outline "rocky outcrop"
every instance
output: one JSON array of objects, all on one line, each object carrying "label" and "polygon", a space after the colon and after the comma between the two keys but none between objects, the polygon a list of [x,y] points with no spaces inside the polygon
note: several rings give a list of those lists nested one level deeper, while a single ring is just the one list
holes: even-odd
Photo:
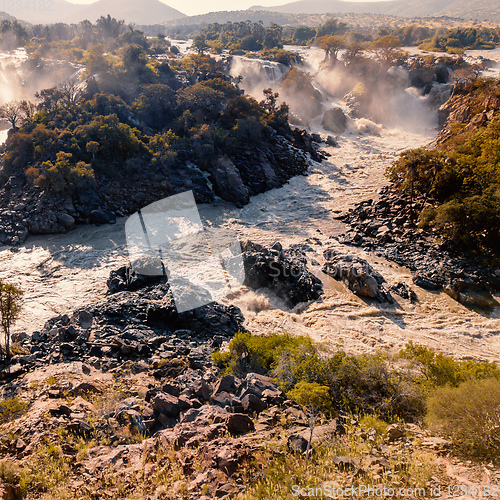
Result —
[{"label": "rocky outcrop", "polygon": [[321,280],[312,274],[307,267],[307,259],[301,250],[292,248],[285,250],[279,242],[269,248],[247,241],[242,246],[244,254],[245,280],[244,284],[254,289],[267,288],[283,299],[288,306],[292,307],[302,302],[306,302],[318,299],[323,292]]},{"label": "rocky outcrop", "polygon": [[181,356],[185,358],[185,367],[199,368],[211,363],[210,353],[243,328],[243,316],[238,308],[214,303],[186,312],[178,313],[167,282],[162,279],[149,280],[138,277],[117,283],[119,277],[128,275],[124,268],[114,272],[108,282],[113,293],[93,305],[77,310],[71,315],[57,316],[48,321],[42,330],[34,332],[32,336],[18,336],[19,344],[29,353],[21,356],[14,356],[10,365],[21,367],[18,376],[27,370],[55,363],[85,360],[90,366],[106,371],[115,368],[127,360],[152,362],[156,359],[164,362],[159,372],[176,372],[176,365],[169,366],[169,360]]},{"label": "rocky outcrop", "polygon": [[483,87],[475,82],[469,82],[456,85],[450,99],[440,107],[438,116],[441,129],[434,143],[437,146],[445,146],[450,139],[475,131],[487,125],[500,110],[500,97],[498,91],[498,83],[494,81],[485,82]]}]

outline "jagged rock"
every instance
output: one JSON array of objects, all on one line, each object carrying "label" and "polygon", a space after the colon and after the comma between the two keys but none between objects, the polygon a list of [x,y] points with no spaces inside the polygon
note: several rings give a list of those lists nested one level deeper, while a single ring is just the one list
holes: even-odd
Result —
[{"label": "jagged rock", "polygon": [[390,287],[390,291],[398,295],[404,299],[408,300],[413,303],[417,301],[417,296],[415,292],[405,283],[400,282]]},{"label": "jagged rock", "polygon": [[232,394],[225,392],[220,392],[211,398],[211,403],[219,406],[223,408],[230,408],[240,412],[244,411],[244,407],[242,405],[242,401],[237,397]]},{"label": "jagged rock", "polygon": [[392,424],[387,427],[386,434],[387,440],[390,442],[396,441],[402,438],[406,435],[405,431],[402,429],[396,424]]},{"label": "jagged rock", "polygon": [[72,389],[72,393],[76,396],[78,396],[82,394],[83,393],[98,393],[102,392],[101,389],[94,384],[87,382],[82,382],[76,386]]},{"label": "jagged rock", "polygon": [[183,389],[182,394],[186,395],[188,393],[190,397],[194,397],[205,401],[209,401],[211,394],[211,390],[208,384],[202,379],[198,379],[191,382]]},{"label": "jagged rock", "polygon": [[217,468],[221,470],[229,476],[235,473],[240,465],[250,456],[250,451],[247,447],[239,446],[233,446],[229,445],[223,447],[218,451],[215,459],[217,464]]},{"label": "jagged rock", "polygon": [[355,470],[357,465],[354,459],[350,457],[344,456],[338,456],[332,458],[331,461],[337,468],[343,472],[347,472],[350,471]]},{"label": "jagged rock", "polygon": [[62,213],[57,216],[57,219],[60,224],[64,227],[68,229],[72,228],[75,224],[75,218],[70,215],[66,213]]},{"label": "jagged rock", "polygon": [[413,282],[415,285],[430,291],[436,291],[441,289],[442,288],[440,284],[435,282],[433,280],[421,275],[417,275],[413,277]]},{"label": "jagged rock", "polygon": [[307,270],[307,260],[301,252],[292,249],[286,250],[277,247],[269,249],[246,240],[242,245],[245,271],[245,285],[253,289],[268,288],[285,301],[288,305],[293,307],[299,303],[318,299],[323,292],[321,280]]},{"label": "jagged rock", "polygon": [[290,435],[287,442],[287,447],[291,452],[296,453],[302,454],[306,451],[308,444],[308,440],[300,435]]},{"label": "jagged rock", "polygon": [[329,135],[328,135],[326,140],[326,144],[333,147],[340,147],[336,139],[333,137]]},{"label": "jagged rock", "polygon": [[484,289],[478,284],[460,282],[456,282],[449,286],[445,287],[444,291],[451,297],[465,306],[471,308],[476,308],[485,311],[491,310],[500,306],[498,302],[489,291]]},{"label": "jagged rock", "polygon": [[241,434],[246,433],[254,429],[254,424],[252,420],[248,415],[244,414],[235,413],[227,416],[225,420],[225,424],[229,433],[234,434]]},{"label": "jagged rock", "polygon": [[248,394],[252,394],[258,397],[258,398],[262,398],[265,390],[269,390],[276,391],[278,390],[277,386],[272,381],[269,377],[255,373],[248,373],[245,378],[243,385],[244,390],[240,393],[242,398]]},{"label": "jagged rock", "polygon": [[107,281],[107,286],[110,293],[114,293],[127,290],[128,291],[136,291],[148,285],[165,281],[164,276],[149,276],[137,274],[130,266],[124,266],[116,270],[111,271],[110,275]]},{"label": "jagged rock", "polygon": [[236,377],[232,375],[228,374],[220,378],[215,385],[213,391],[213,395],[217,395],[221,392],[236,393],[242,382]]},{"label": "jagged rock", "polygon": [[178,401],[176,397],[166,393],[159,393],[153,398],[152,402],[152,406],[153,410],[159,413],[163,413],[168,416],[175,416],[180,412]]},{"label": "jagged rock", "polygon": [[13,332],[11,336],[11,342],[16,343],[21,343],[29,338],[28,334],[25,332]]},{"label": "jagged rock", "polygon": [[70,408],[65,405],[60,405],[59,407],[51,409],[49,411],[52,416],[70,416],[71,412]]},{"label": "jagged rock", "polygon": [[203,406],[199,408],[193,408],[188,410],[182,414],[180,421],[181,423],[190,422],[195,422],[200,425],[207,425],[210,423],[224,423],[228,415],[227,410],[218,406]]},{"label": "jagged rock", "polygon": [[249,190],[244,184],[240,173],[232,161],[226,156],[216,159],[212,173],[216,190],[216,194],[226,201],[233,202],[236,206],[241,207],[247,204],[249,200]]},{"label": "jagged rock", "polygon": [[259,413],[267,408],[266,402],[265,404],[262,399],[254,394],[250,393],[244,396],[241,400],[241,404],[245,412],[250,413],[254,412]]},{"label": "jagged rock", "polygon": [[80,434],[87,434],[91,432],[92,430],[91,426],[86,422],[82,420],[75,419],[70,421],[66,424],[66,426],[67,430]]}]

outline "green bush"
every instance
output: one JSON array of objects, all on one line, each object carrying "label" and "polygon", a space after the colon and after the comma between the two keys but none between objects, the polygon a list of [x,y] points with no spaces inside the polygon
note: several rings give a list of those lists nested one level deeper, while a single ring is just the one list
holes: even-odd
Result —
[{"label": "green bush", "polygon": [[500,369],[495,363],[484,362],[473,360],[458,361],[441,353],[437,353],[428,347],[409,342],[399,354],[400,357],[411,361],[412,365],[419,370],[419,375],[414,378],[415,383],[428,392],[436,388],[447,386],[456,387],[460,384],[466,381],[492,378],[496,378],[500,380]]},{"label": "green bush", "polygon": [[437,390],[429,400],[428,407],[427,423],[432,430],[441,432],[450,437],[459,450],[470,456],[498,458],[500,451],[500,380],[496,378],[477,381],[473,380],[467,381],[456,387],[444,387]]},{"label": "green bush", "polygon": [[16,398],[9,398],[0,402],[0,425],[18,416],[27,410],[29,404],[23,402]]},{"label": "green bush", "polygon": [[239,375],[251,372],[255,372],[263,374],[268,373],[275,369],[284,356],[289,356],[295,359],[310,356],[316,356],[317,349],[310,338],[300,336],[296,337],[286,333],[282,334],[274,333],[264,336],[255,336],[247,332],[239,332],[232,340],[229,345],[229,350],[225,352],[216,351],[213,355],[215,364],[227,373],[232,373]]},{"label": "green bush", "polygon": [[61,151],[57,155],[57,160],[54,164],[49,161],[43,163],[40,169],[31,168],[27,170],[27,175],[32,176],[36,185],[44,189],[47,189],[56,193],[74,193],[78,191],[85,191],[92,188],[95,181],[94,172],[90,165],[80,161],[75,165],[71,163],[72,157],[72,153],[65,153]]}]

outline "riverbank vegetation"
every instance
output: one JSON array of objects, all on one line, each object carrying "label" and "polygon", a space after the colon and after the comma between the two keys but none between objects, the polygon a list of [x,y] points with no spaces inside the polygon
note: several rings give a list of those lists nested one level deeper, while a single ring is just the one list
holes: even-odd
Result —
[{"label": "riverbank vegetation", "polygon": [[409,192],[412,183],[416,193],[434,198],[435,202],[420,214],[421,227],[434,229],[437,234],[462,246],[475,250],[492,250],[500,253],[500,151],[498,141],[500,130],[500,85],[496,80],[476,79],[457,88],[448,106],[449,117],[435,149],[418,149],[405,152],[388,170],[388,176],[400,189]]},{"label": "riverbank vegetation", "polygon": [[43,30],[37,35],[46,39],[42,44],[37,37],[36,48],[28,46],[30,65],[45,57],[66,57],[82,66],[78,75],[58,86],[38,91],[36,103],[25,100],[6,104],[0,110],[2,117],[10,121],[13,129],[6,143],[3,164],[9,175],[24,175],[43,191],[66,196],[93,190],[103,179],[131,181],[136,177],[160,183],[181,166],[191,162],[206,171],[219,157],[225,156],[237,161],[247,154],[255,154],[276,143],[276,134],[285,135],[293,141],[293,132],[289,126],[287,106],[278,104],[275,94],[268,91],[260,102],[242,93],[225,74],[222,63],[201,51],[182,57],[173,56],[170,62],[154,57],[161,48],[168,52],[169,44],[161,36],[150,41],[140,32],[128,29],[118,20],[101,18],[95,25],[60,26],[61,33],[56,37],[53,26]]}]

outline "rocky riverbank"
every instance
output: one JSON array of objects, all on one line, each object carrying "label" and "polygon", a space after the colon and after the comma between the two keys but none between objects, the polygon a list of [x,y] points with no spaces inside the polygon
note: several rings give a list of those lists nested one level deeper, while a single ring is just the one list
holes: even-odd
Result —
[{"label": "rocky riverbank", "polygon": [[[108,280],[108,296],[101,302],[49,320],[42,330],[31,335],[17,334],[12,338],[18,352],[5,369],[0,390],[4,399],[13,400],[32,392],[30,412],[20,421],[14,421],[10,433],[17,438],[0,441],[2,455],[15,462],[28,460],[55,430],[86,439],[92,436],[102,444],[91,449],[84,460],[75,460],[74,472],[90,480],[97,472],[113,465],[119,477],[139,471],[137,466],[160,450],[184,450],[180,466],[189,480],[189,498],[198,498],[208,490],[219,498],[229,498],[243,489],[235,474],[263,444],[267,437],[277,435],[277,424],[285,417],[298,424],[288,434],[288,445],[292,451],[304,452],[306,418],[297,404],[289,401],[269,378],[255,373],[248,373],[242,378],[231,376],[218,377],[211,354],[228,342],[236,332],[243,330],[243,316],[238,308],[215,303],[184,313],[177,313],[168,282],[163,278],[136,275],[128,266],[112,271]],[[303,255],[298,251],[283,251],[278,242],[270,249],[246,241],[243,246],[248,285],[256,289],[269,285],[280,298],[293,304],[320,297],[321,282],[308,271]],[[115,401],[118,381],[131,378],[142,390],[120,389],[120,399]],[[37,372],[51,372],[51,383],[39,386],[31,381]],[[344,431],[343,425],[334,421],[322,427],[322,435]],[[202,470],[193,468],[195,448],[204,452]],[[94,404],[99,398],[108,398],[105,411]],[[65,449],[66,456],[74,458],[78,450],[68,445]],[[267,273],[271,268],[278,271],[271,284]],[[6,490],[15,496],[18,492],[7,485]],[[134,436],[141,436],[144,440],[139,444]],[[74,487],[77,492],[81,485],[75,482]],[[116,381],[110,385],[109,375]]]},{"label": "rocky riverbank", "polygon": [[444,289],[450,296],[467,306],[489,309],[498,305],[491,293],[500,292],[500,270],[493,256],[471,254],[453,246],[450,242],[437,242],[435,234],[417,227],[416,222],[423,208],[432,204],[432,200],[422,197],[411,200],[409,195],[402,194],[392,187],[382,188],[378,201],[368,200],[360,203],[338,218],[349,225],[350,229],[338,239],[342,243],[363,248],[411,270],[414,275],[413,281],[416,285],[431,291]]},{"label": "rocky riverbank", "polygon": [[98,178],[96,188],[87,192],[79,191],[72,196],[63,197],[42,190],[24,175],[9,176],[0,168],[0,244],[11,245],[23,244],[29,234],[50,234],[65,233],[80,224],[113,224],[117,217],[128,215],[153,202],[180,192],[192,190],[198,203],[211,203],[217,198],[233,203],[239,207],[246,205],[251,197],[270,189],[282,186],[292,177],[306,174],[310,158],[320,161],[322,157],[317,140],[322,141],[318,136],[313,137],[301,130],[293,130],[287,138],[276,134],[274,138],[262,142],[258,148],[244,148],[232,157],[222,156],[216,159],[206,171],[191,163],[170,168],[167,175],[159,177],[157,172],[148,176],[147,172],[139,179],[133,176],[125,176],[111,180]]}]

